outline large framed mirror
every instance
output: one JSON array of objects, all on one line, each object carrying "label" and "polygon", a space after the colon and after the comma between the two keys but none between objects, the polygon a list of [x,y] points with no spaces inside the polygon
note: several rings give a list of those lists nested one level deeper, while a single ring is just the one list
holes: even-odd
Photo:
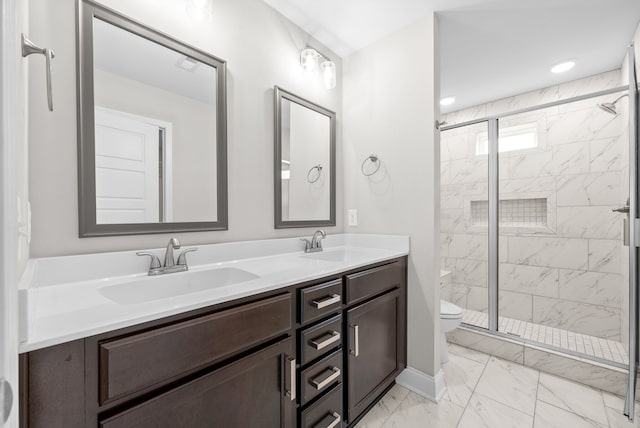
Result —
[{"label": "large framed mirror", "polygon": [[78,158],[79,202],[79,237],[194,231],[227,230],[228,221],[227,198],[226,79],[225,61],[183,43],[93,2],[80,0],[78,4],[78,100],[79,154]]},{"label": "large framed mirror", "polygon": [[276,86],[274,90],[275,98],[275,228],[285,228],[327,226],[335,226],[336,222],[336,175],[335,171],[336,157],[335,151],[336,139],[336,113]]}]

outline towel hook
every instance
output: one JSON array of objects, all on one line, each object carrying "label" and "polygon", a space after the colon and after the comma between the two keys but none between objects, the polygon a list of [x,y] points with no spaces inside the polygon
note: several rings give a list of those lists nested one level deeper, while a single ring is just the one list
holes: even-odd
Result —
[{"label": "towel hook", "polygon": [[[363,174],[363,175],[368,177],[373,175],[379,171],[381,164],[380,158],[376,155],[375,154],[371,154],[371,155],[365,158],[361,166],[361,170]],[[372,172],[368,173],[365,170],[365,166],[367,162],[367,161],[371,161],[372,163],[376,165],[376,167]]]},{"label": "towel hook", "polygon": [[52,79],[51,62],[55,55],[52,49],[46,48],[41,48],[37,46],[23,33],[21,36],[22,46],[22,57],[26,57],[33,54],[41,54],[45,56],[46,60],[46,74],[47,96],[48,105],[49,111],[53,111]]}]

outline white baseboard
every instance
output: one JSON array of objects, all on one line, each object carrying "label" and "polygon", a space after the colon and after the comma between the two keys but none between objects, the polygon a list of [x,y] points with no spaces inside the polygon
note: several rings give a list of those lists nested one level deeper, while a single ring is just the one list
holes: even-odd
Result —
[{"label": "white baseboard", "polygon": [[439,369],[435,376],[431,376],[411,367],[407,367],[396,379],[396,383],[436,403],[440,401],[446,390],[446,387],[443,370]]}]

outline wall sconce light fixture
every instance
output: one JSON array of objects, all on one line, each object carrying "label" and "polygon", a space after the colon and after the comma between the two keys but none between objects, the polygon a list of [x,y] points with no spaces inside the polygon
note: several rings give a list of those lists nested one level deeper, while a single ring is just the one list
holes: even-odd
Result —
[{"label": "wall sconce light fixture", "polygon": [[337,79],[335,63],[323,55],[313,48],[307,47],[300,52],[300,61],[301,65],[306,72],[310,73],[315,71],[319,61],[320,63],[320,70],[322,74],[325,86],[327,89],[331,89],[335,88]]}]

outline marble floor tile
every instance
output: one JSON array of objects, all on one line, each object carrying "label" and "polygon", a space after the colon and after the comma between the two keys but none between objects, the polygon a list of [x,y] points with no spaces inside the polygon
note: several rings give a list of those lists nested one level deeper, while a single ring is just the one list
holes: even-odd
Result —
[{"label": "marble floor tile", "polygon": [[456,428],[464,409],[450,401],[445,399],[436,404],[412,392],[411,391],[398,407],[382,426],[384,428]]},{"label": "marble floor tile", "polygon": [[607,417],[601,392],[586,386],[549,374],[541,373],[539,383],[537,399],[544,402],[574,413],[578,414],[602,424],[608,424]]},{"label": "marble floor tile", "polygon": [[487,366],[476,388],[476,392],[492,398],[494,400],[519,410],[529,415],[534,414],[539,371],[493,357],[487,362]]},{"label": "marble floor tile", "polygon": [[409,393],[409,390],[399,385],[394,385],[385,395],[367,414],[356,426],[358,428],[380,428],[389,417],[396,409]]},{"label": "marble floor tile", "polygon": [[531,428],[533,425],[533,417],[478,393],[474,393],[470,400],[469,404],[464,412],[458,428]]},{"label": "marble floor tile", "polygon": [[485,367],[485,363],[481,363],[462,357],[452,354],[450,354],[448,363],[441,365],[444,373],[447,390],[445,393],[445,398],[462,407],[466,406],[482,374]]},{"label": "marble floor tile", "polygon": [[599,424],[582,416],[576,414],[559,408],[541,401],[538,401],[536,405],[534,428],[607,428],[607,424]]},{"label": "marble floor tile", "polygon": [[636,401],[635,412],[635,417],[633,422],[629,422],[628,418],[623,414],[624,404],[624,398],[604,392],[603,391],[603,396],[610,428],[640,428],[640,404]]}]

